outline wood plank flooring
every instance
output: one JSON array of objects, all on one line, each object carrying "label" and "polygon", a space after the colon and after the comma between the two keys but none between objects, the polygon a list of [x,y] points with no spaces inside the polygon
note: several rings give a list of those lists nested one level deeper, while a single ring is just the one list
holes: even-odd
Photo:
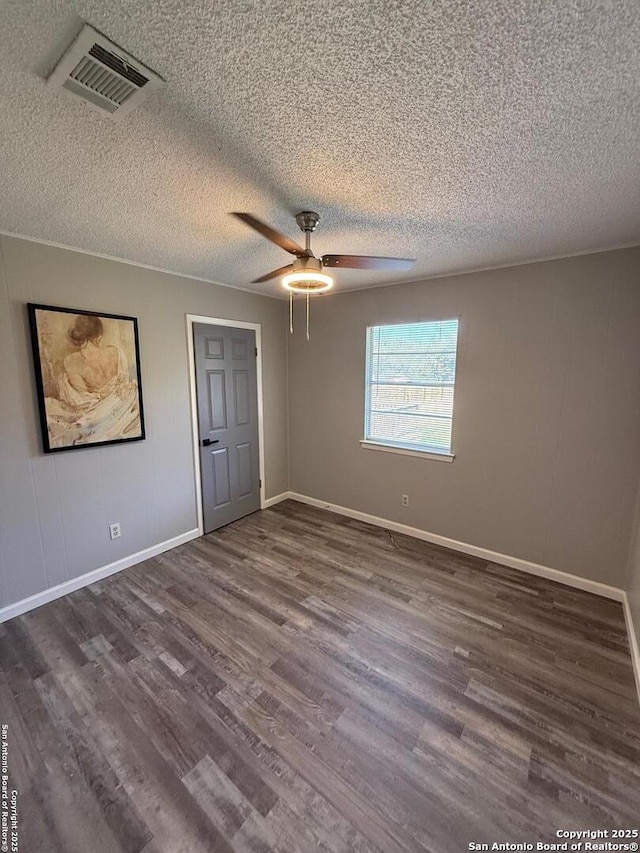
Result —
[{"label": "wood plank flooring", "polygon": [[397,853],[426,850],[441,853],[468,850],[470,842],[555,841],[556,829],[636,828],[640,820],[640,721],[621,605],[288,500],[0,626],[0,715],[9,728],[11,786],[17,788],[22,853],[308,853]]}]

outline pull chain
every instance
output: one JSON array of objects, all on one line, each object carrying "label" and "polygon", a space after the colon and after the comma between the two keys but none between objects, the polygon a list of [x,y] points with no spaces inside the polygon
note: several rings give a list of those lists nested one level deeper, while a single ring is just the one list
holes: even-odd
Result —
[{"label": "pull chain", "polygon": [[306,298],[306,338],[308,342],[310,338],[309,333],[309,319],[310,315],[309,306],[309,292],[307,289]]},{"label": "pull chain", "polygon": [[294,331],[293,318],[293,291],[290,290],[289,293],[290,293],[289,302],[290,302],[289,309],[289,318],[290,332],[292,335]]}]

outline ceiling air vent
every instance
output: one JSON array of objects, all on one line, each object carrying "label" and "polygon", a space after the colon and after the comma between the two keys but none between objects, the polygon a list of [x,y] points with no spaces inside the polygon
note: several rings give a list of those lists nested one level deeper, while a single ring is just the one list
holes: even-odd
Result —
[{"label": "ceiling air vent", "polygon": [[113,119],[118,119],[135,107],[165,82],[159,76],[90,26],[86,25],[60,61],[48,79],[49,83],[89,103],[92,107],[111,114]]}]

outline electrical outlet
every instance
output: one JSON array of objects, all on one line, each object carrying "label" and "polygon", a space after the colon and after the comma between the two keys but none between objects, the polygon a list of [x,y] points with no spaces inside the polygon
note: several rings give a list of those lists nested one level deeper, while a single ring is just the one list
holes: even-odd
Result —
[{"label": "electrical outlet", "polygon": [[115,522],[117,523],[110,524],[109,527],[110,538],[113,540],[121,537],[121,531],[120,522]]},{"label": "electrical outlet", "polygon": [[401,503],[403,507],[408,507],[409,505],[409,496],[407,495],[402,495],[401,498]]}]

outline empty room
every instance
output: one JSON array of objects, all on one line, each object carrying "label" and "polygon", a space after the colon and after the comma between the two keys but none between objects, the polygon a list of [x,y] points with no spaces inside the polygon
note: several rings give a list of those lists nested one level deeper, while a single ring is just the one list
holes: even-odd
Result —
[{"label": "empty room", "polygon": [[640,831],[640,9],[637,0],[490,0],[486,2],[182,0],[0,0],[0,853],[462,853],[466,851],[638,851]]}]

